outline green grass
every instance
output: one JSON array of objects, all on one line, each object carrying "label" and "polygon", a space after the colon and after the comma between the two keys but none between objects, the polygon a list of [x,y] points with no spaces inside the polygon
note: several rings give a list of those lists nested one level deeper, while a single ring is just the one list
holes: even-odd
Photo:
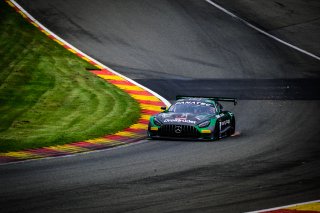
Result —
[{"label": "green grass", "polygon": [[47,37],[24,19],[3,1],[0,1],[0,152],[13,151],[62,144],[94,138],[119,131],[138,121],[140,110],[138,103],[127,94],[87,71],[86,68],[94,68],[90,64],[71,53]]}]

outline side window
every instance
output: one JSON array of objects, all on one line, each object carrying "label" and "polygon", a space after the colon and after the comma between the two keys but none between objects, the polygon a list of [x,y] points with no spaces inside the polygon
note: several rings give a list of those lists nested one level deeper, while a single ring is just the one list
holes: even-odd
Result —
[{"label": "side window", "polygon": [[223,106],[219,103],[217,101],[217,108],[219,113],[223,110]]}]

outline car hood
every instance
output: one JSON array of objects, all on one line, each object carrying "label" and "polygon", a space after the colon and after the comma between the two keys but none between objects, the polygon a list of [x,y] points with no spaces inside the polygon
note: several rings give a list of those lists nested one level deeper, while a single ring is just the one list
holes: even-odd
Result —
[{"label": "car hood", "polygon": [[212,115],[208,114],[201,114],[183,113],[174,113],[169,112],[165,113],[161,113],[156,116],[157,119],[164,124],[178,124],[195,125],[200,123],[209,119]]}]

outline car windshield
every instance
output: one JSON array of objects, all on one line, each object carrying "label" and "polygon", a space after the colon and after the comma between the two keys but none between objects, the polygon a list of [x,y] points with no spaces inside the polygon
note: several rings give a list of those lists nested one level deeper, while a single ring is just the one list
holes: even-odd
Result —
[{"label": "car windshield", "polygon": [[185,113],[202,114],[211,114],[215,113],[215,108],[212,106],[199,105],[193,104],[173,104],[168,110],[169,112],[180,113]]}]

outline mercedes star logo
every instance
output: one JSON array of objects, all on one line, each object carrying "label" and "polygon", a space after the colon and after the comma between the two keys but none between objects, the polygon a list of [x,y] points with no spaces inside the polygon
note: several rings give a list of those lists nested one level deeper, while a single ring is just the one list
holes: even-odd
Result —
[{"label": "mercedes star logo", "polygon": [[182,131],[182,126],[178,125],[180,126],[175,126],[175,131],[174,129],[175,133],[180,134]]}]

